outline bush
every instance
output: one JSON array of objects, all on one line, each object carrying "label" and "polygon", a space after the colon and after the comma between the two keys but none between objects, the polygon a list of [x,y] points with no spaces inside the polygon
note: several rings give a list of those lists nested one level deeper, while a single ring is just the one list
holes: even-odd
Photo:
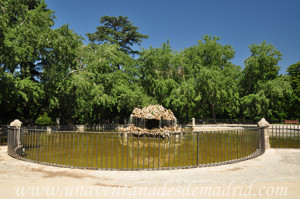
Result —
[{"label": "bush", "polygon": [[52,124],[52,120],[51,119],[48,115],[47,113],[42,114],[44,115],[39,115],[39,116],[36,121],[35,124],[38,126],[43,126],[50,125]]}]

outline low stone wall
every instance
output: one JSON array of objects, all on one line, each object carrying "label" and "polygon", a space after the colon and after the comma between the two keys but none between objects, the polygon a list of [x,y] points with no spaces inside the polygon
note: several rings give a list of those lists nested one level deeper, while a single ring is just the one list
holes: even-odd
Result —
[{"label": "low stone wall", "polygon": [[192,128],[195,131],[218,131],[222,130],[226,131],[231,130],[239,130],[255,128],[257,127],[257,125],[241,126],[231,126],[221,125],[223,126],[215,125],[216,126],[210,125],[197,125]]}]

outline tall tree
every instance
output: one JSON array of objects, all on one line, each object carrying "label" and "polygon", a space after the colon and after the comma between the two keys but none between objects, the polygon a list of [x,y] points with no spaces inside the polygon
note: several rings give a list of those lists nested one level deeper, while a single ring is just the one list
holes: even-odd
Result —
[{"label": "tall tree", "polygon": [[292,65],[287,68],[287,75],[289,76],[291,83],[292,86],[295,93],[299,98],[300,96],[300,62],[298,62]]},{"label": "tall tree", "polygon": [[143,87],[148,95],[156,99],[157,103],[161,104],[166,107],[172,109],[174,113],[180,122],[188,122],[188,118],[192,116],[193,110],[195,106],[195,101],[199,101],[200,97],[197,98],[197,94],[195,91],[195,86],[193,76],[191,76],[189,72],[188,65],[184,64],[183,54],[179,52],[172,50],[169,42],[161,44],[163,45],[159,48],[155,48],[145,49],[141,52],[141,56],[139,58],[139,67],[141,75],[140,79]]},{"label": "tall tree", "polygon": [[300,62],[298,62],[288,67],[287,71],[287,75],[288,77],[294,92],[292,99],[289,103],[290,107],[289,108],[289,117],[291,118],[298,119],[299,121],[300,117]]},{"label": "tall tree", "polygon": [[[66,86],[74,95],[75,108],[72,117],[77,123],[90,124],[103,122],[108,119],[112,120],[119,116],[118,119],[123,120],[127,118],[135,107],[139,107],[150,104],[151,99],[143,91],[143,90],[136,79],[132,70],[134,68],[135,60],[123,52],[118,50],[118,45],[106,44],[95,46],[89,44],[89,45],[82,47],[80,54],[81,60],[85,70],[80,71],[72,74],[71,81]],[[115,70],[111,65],[122,65],[123,67],[119,70]]]},{"label": "tall tree", "polygon": [[44,96],[43,85],[39,82],[40,78],[41,68],[39,64],[43,49],[47,46],[47,42],[45,39],[51,31],[51,27],[53,24],[53,11],[46,9],[47,5],[43,2],[38,0],[24,0],[20,1],[6,0],[0,1],[0,39],[0,64],[2,77],[0,77],[1,83],[7,86],[11,85],[12,86],[1,89],[2,95],[4,98],[1,99],[1,109],[3,114],[2,122],[7,122],[17,117],[26,122],[26,119],[33,120],[37,117],[42,100]]},{"label": "tall tree", "polygon": [[213,68],[223,69],[230,64],[230,60],[234,58],[235,52],[232,46],[228,45],[223,45],[217,42],[221,39],[219,37],[208,35],[204,35],[201,40],[198,41],[198,44],[184,50],[184,52],[186,59],[187,63],[193,67],[196,71],[202,67]]},{"label": "tall tree", "polygon": [[[201,96],[201,100],[198,104],[197,111],[201,117],[212,117],[214,120],[218,116],[229,114],[228,110],[233,117],[238,111],[238,96],[236,96],[237,90],[237,79],[239,76],[239,67],[233,65],[230,61],[234,56],[235,52],[232,46],[218,43],[219,37],[214,37],[206,34],[198,43],[198,44],[184,50],[185,61],[187,65],[191,65],[192,75],[194,76],[196,89],[197,89]],[[227,105],[225,104],[231,104],[232,109],[226,109]]]},{"label": "tall tree", "polygon": [[33,123],[43,110],[48,111],[49,103],[52,100],[53,92],[60,83],[60,82],[74,66],[74,50],[82,44],[81,38],[69,30],[66,25],[56,30],[52,29],[55,17],[52,10],[47,9],[45,2],[40,0],[23,0],[19,1],[9,0],[4,0],[0,2],[0,60],[0,85],[1,83],[0,96],[1,100],[0,104],[1,108],[1,122],[6,123],[13,119],[18,118],[27,123]]},{"label": "tall tree", "polygon": [[263,82],[274,79],[277,77],[280,68],[278,65],[278,63],[281,59],[282,54],[271,44],[267,44],[264,40],[261,44],[253,44],[249,46],[251,54],[251,56],[245,60],[245,66],[243,70],[243,77],[241,81],[241,86],[242,84],[244,94],[250,94],[254,92],[259,82]]},{"label": "tall tree", "polygon": [[242,92],[241,95],[241,109],[244,117],[254,119],[258,119],[265,117],[272,122],[279,122],[287,116],[287,104],[291,99],[293,92],[290,84],[287,79],[288,78],[278,76],[279,68],[278,63],[281,59],[281,53],[271,44],[267,44],[265,41],[260,44],[253,44],[249,46],[251,54],[251,56],[245,60],[245,67],[243,70],[243,75],[241,81]]},{"label": "tall tree", "polygon": [[95,43],[96,41],[100,44],[106,43],[117,44],[120,46],[120,50],[121,50],[127,54],[139,54],[139,52],[132,49],[131,47],[135,44],[141,45],[140,44],[144,38],[145,39],[149,37],[138,32],[138,27],[134,26],[128,19],[128,17],[120,16],[116,17],[110,16],[104,16],[100,18],[100,23],[104,25],[97,27],[97,31],[93,33],[88,33],[87,35],[90,41]]},{"label": "tall tree", "polygon": [[141,74],[141,82],[148,95],[154,97],[158,100],[158,103],[162,104],[165,97],[169,94],[172,89],[178,86],[176,82],[174,81],[173,76],[175,70],[174,61],[175,54],[171,47],[168,43],[163,43],[161,48],[154,48],[150,47],[150,49],[145,49],[141,52],[141,56],[139,58],[139,67]]}]

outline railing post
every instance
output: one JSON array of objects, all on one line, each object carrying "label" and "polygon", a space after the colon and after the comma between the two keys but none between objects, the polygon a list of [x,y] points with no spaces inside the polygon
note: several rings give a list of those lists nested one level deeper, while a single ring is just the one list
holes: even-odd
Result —
[{"label": "railing post", "polygon": [[40,136],[40,132],[35,132],[38,134],[37,139],[37,161],[39,161],[39,152],[40,148],[39,143]]},{"label": "railing post", "polygon": [[239,130],[236,130],[237,134],[237,161],[239,158],[239,133],[238,135]]},{"label": "railing post", "polygon": [[260,126],[260,130],[263,136],[264,141],[263,139],[264,149],[262,150],[266,149],[270,149],[271,147],[270,148],[269,135],[269,128],[270,124],[264,119],[266,118],[262,118],[257,124],[259,128]]},{"label": "railing post", "polygon": [[199,132],[197,132],[197,168],[199,165]]},{"label": "railing post", "polygon": [[194,130],[195,126],[195,118],[192,118],[192,127]]}]

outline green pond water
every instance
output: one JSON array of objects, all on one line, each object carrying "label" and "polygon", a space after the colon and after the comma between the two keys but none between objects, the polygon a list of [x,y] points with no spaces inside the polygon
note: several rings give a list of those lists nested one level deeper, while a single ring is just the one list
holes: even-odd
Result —
[{"label": "green pond water", "polygon": [[23,133],[21,137],[24,149],[23,157],[36,161],[45,162],[53,164],[81,167],[108,169],[152,169],[172,167],[184,167],[200,165],[208,165],[243,158],[247,158],[257,150],[259,145],[258,130],[247,130],[245,131],[203,132],[196,133],[190,132],[178,136],[172,135],[167,138],[156,138],[144,136],[136,137],[128,135],[126,139],[121,133],[113,132],[105,133],[101,132],[95,133],[90,132],[86,133],[68,132],[53,132],[49,134],[46,132],[39,133],[31,132]]},{"label": "green pond water", "polygon": [[269,138],[270,140],[270,144],[271,148],[300,148],[300,138],[295,136],[281,137],[276,137],[274,136]]},{"label": "green pond water", "polygon": [[270,138],[270,144],[272,148],[300,148],[300,126],[298,125],[275,125],[271,127],[269,132]]}]

